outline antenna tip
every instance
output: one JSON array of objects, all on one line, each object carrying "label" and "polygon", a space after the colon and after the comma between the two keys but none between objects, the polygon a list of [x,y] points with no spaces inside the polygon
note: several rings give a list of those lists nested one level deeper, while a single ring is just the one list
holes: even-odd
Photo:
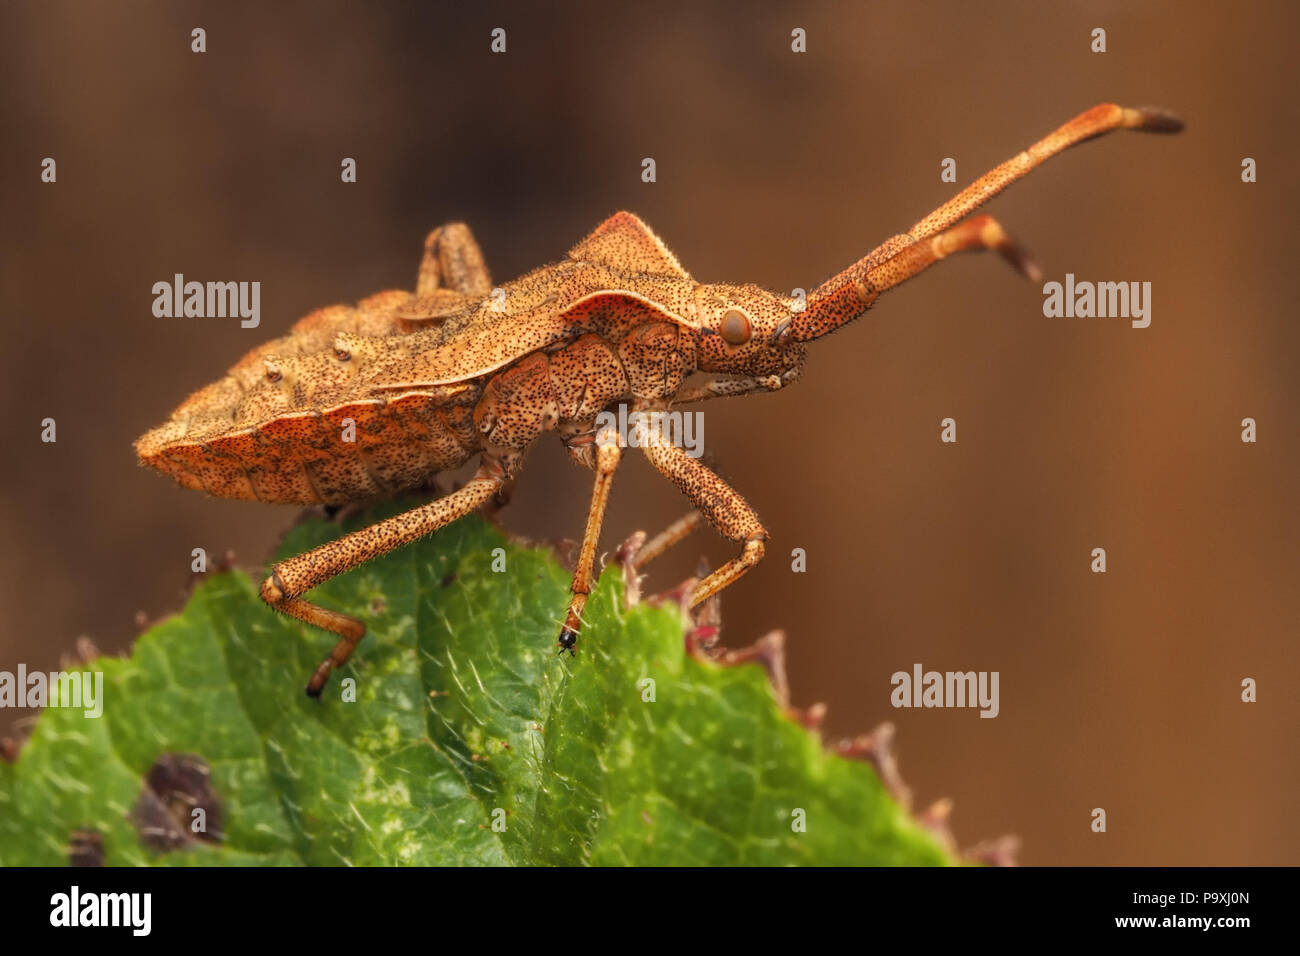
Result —
[{"label": "antenna tip", "polygon": [[1159,133],[1177,133],[1184,129],[1185,124],[1181,118],[1169,111],[1152,107],[1143,107],[1125,109],[1123,126],[1143,131]]}]

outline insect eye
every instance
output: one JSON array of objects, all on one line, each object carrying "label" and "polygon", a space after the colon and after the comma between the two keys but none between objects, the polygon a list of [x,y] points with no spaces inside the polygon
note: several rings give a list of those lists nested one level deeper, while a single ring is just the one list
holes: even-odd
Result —
[{"label": "insect eye", "polygon": [[751,329],[749,321],[743,312],[733,309],[724,314],[719,330],[719,333],[725,342],[734,346],[744,345],[751,337]]}]

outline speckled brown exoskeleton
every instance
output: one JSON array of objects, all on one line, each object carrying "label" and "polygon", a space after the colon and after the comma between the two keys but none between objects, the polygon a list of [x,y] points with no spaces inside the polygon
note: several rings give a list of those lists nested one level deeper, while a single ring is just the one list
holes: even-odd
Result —
[{"label": "speckled brown exoskeleton", "polygon": [[[807,294],[796,298],[751,285],[698,283],[643,221],[624,211],[609,217],[563,259],[494,289],[478,246],[464,224],[447,224],[429,235],[414,292],[384,291],[349,307],[324,308],[299,321],[288,335],[251,351],[221,380],[191,395],[166,422],[136,442],[139,459],[189,487],[223,497],[293,504],[339,504],[412,488],[479,455],[477,474],[457,491],[274,565],[260,592],[270,606],[341,637],[310,679],[307,693],[318,696],[332,670],[344,665],[366,630],[359,619],[308,602],[303,595],[324,581],[448,524],[487,503],[519,467],[525,450],[544,432],[555,431],[575,461],[595,471],[595,487],[558,646],[571,651],[577,642],[610,485],[624,451],[617,440],[596,430],[598,413],[624,402],[633,411],[663,411],[700,400],[775,391],[798,379],[808,342],[835,331],[869,310],[878,296],[955,251],[993,249],[1031,277],[1037,272],[989,215],[964,218],[989,198],[1051,156],[1083,140],[1119,128],[1173,133],[1182,123],[1163,112],[1104,104],[1090,109],[980,178],[944,205]],[[746,501],[711,469],[668,441],[643,448],[654,467],[679,487],[694,507],[691,513],[648,544],[635,558],[642,565],[704,520],[740,547],[740,554],[697,582],[689,602],[696,606],[738,579],[763,557],[768,533]]]}]

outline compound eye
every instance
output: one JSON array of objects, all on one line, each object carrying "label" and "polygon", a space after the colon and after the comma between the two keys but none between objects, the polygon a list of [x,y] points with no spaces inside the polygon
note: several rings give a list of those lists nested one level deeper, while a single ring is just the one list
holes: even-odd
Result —
[{"label": "compound eye", "polygon": [[744,313],[736,309],[732,309],[725,313],[719,328],[719,333],[725,342],[734,346],[739,346],[748,342],[751,336],[751,329],[749,321]]}]

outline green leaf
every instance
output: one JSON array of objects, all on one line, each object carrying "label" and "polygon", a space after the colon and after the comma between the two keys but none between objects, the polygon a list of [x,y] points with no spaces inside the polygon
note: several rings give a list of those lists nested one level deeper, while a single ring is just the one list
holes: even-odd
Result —
[{"label": "green leaf", "polygon": [[[623,606],[623,582],[616,567],[604,574],[587,607],[578,657],[556,657],[554,641],[568,598],[568,575],[549,552],[516,546],[476,517],[319,587],[316,600],[364,617],[370,630],[348,667],[333,676],[320,701],[303,694],[304,681],[332,644],[332,636],[269,611],[244,573],[215,573],[194,592],[185,610],[140,636],[129,659],[106,658],[85,666],[104,673],[103,716],[89,719],[80,709],[47,708],[15,764],[0,764],[0,865],[57,865],[67,862],[73,831],[96,831],[106,864],[937,864],[954,862],[937,840],[892,799],[869,764],[826,753],[817,736],[788,718],[759,665],[720,666],[684,652],[682,614],[676,607]],[[219,806],[219,835],[167,850],[145,839],[133,812],[152,766],[168,753],[194,755],[206,762]],[[403,506],[397,502],[345,525],[309,520],[290,532],[278,555],[296,554]],[[355,702],[343,701],[344,678],[355,678]],[[176,830],[189,831],[190,814],[182,805]],[[505,555],[505,571],[493,571],[494,548]]]}]

